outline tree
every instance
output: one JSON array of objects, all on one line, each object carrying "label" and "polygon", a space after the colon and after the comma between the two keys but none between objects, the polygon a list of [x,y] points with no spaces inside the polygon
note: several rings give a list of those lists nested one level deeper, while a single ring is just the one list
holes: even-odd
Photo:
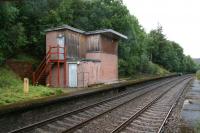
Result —
[{"label": "tree", "polygon": [[25,46],[27,40],[25,35],[24,30],[25,30],[22,23],[17,21],[17,17],[19,13],[19,11],[12,3],[8,2],[1,2],[0,7],[0,38],[1,42],[0,43],[0,64],[2,64],[5,59],[16,54],[19,51],[21,51],[22,46]]},{"label": "tree", "polygon": [[111,28],[128,36],[128,40],[121,40],[119,43],[118,53],[119,57],[119,69],[120,75],[128,76],[139,73],[147,73],[151,70],[158,69],[159,65],[173,72],[191,72],[195,70],[196,66],[190,57],[186,57],[183,53],[183,49],[175,42],[166,39],[165,35],[162,32],[162,27],[158,25],[158,28],[153,30],[148,34],[145,31],[135,16],[130,14],[127,8],[123,3],[122,0],[22,0],[13,2],[9,1],[5,2],[1,2],[0,7],[0,59],[0,64],[7,59],[21,53],[27,53],[39,59],[42,59],[45,53],[45,30],[49,28],[62,25],[67,24],[80,29],[88,31],[89,30],[94,30],[107,28]]}]

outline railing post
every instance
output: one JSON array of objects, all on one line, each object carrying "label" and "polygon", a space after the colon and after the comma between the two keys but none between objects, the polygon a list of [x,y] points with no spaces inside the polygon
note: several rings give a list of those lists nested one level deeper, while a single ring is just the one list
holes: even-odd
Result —
[{"label": "railing post", "polygon": [[57,59],[59,60],[60,53],[59,52],[59,45],[57,45],[57,52],[58,58]]},{"label": "railing post", "polygon": [[57,74],[57,86],[60,87],[60,67],[59,60],[60,62],[59,57],[60,56],[59,49],[59,45],[57,45],[57,50],[58,60],[57,65],[58,69]]},{"label": "railing post", "polygon": [[85,77],[85,73],[83,72],[83,87],[85,87],[85,83],[84,82],[85,82],[85,78],[84,77]]},{"label": "railing post", "polygon": [[51,62],[50,61],[50,65],[49,76],[49,84],[48,82],[49,86],[51,86],[52,74]]},{"label": "railing post", "polygon": [[67,66],[66,61],[66,47],[64,47],[64,86],[66,87],[67,86],[66,83],[66,64]]}]

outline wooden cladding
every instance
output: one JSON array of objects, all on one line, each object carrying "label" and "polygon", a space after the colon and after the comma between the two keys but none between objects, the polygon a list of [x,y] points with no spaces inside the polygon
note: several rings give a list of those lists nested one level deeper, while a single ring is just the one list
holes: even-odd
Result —
[{"label": "wooden cladding", "polygon": [[90,52],[96,51],[100,51],[100,35],[93,35],[89,37],[88,36],[87,47],[87,51]]},{"label": "wooden cladding", "polygon": [[[73,59],[82,58],[86,58],[86,53],[89,52],[101,52],[111,54],[117,54],[117,40],[115,40],[107,36],[106,36],[99,34],[90,35],[86,35],[68,30],[64,30],[60,31],[56,31],[48,32],[46,37],[47,45],[47,52],[49,48],[49,46],[56,46],[60,44],[58,43],[62,44],[63,40],[61,39],[59,35],[63,35],[62,36],[64,39],[64,45],[66,48],[67,58]],[[53,59],[53,56],[52,57]],[[56,57],[55,58],[56,60]]]},{"label": "wooden cladding", "polygon": [[79,57],[78,53],[79,45],[79,35],[74,33],[67,33],[66,38],[67,52],[67,57],[72,58],[78,58]]}]

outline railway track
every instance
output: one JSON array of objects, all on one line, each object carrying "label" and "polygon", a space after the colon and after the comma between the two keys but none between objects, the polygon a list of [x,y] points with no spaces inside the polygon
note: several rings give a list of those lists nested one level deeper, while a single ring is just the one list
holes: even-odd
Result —
[{"label": "railway track", "polygon": [[[125,93],[105,100],[74,111],[57,116],[54,117],[44,121],[37,123],[15,130],[11,131],[12,133],[15,132],[27,132],[31,133],[32,132],[36,133],[53,132],[53,133],[58,132],[85,132],[85,131],[89,132],[94,130],[89,130],[86,125],[90,124],[97,119],[98,119],[114,111],[122,109],[127,109],[123,111],[128,111],[127,114],[133,113],[133,110],[136,110],[136,113],[139,108],[131,110],[131,109],[127,107],[134,107],[129,105],[133,103],[138,103],[137,107],[141,106],[151,98],[156,95],[160,95],[165,93],[181,82],[186,80],[190,77],[183,77],[181,78],[174,78],[166,80],[163,80],[161,83],[159,82],[141,87],[136,90]],[[125,129],[124,125],[122,129],[122,127],[118,127],[114,130],[112,131],[111,128],[104,131],[108,132],[117,132]],[[123,125],[123,121],[119,121],[121,122],[115,121],[118,122],[114,127]],[[126,116],[122,119],[126,119],[128,120]],[[127,112],[123,112],[121,115],[126,113]],[[120,115],[117,116],[121,117]]]},{"label": "railway track", "polygon": [[[176,85],[165,91],[161,94],[156,97],[144,106],[140,108],[138,108],[136,112],[132,113],[129,118],[128,116],[125,121],[112,131],[110,132],[113,133],[117,133],[121,132],[126,133],[136,133],[141,132],[156,133],[160,133],[162,130],[166,122],[168,117],[172,110],[175,106],[184,89],[187,85],[187,84],[190,79],[187,79],[183,81],[184,83]],[[175,87],[177,87],[177,89],[172,89]]]},{"label": "railway track", "polygon": [[[171,90],[175,90],[173,88],[180,84],[181,83],[186,80],[191,80],[186,77],[173,82],[172,82],[166,86],[162,86],[163,88],[158,89],[154,91],[152,91],[144,95],[139,97],[140,98],[135,99],[129,103],[127,103],[122,106],[117,108],[111,112],[107,112],[105,115],[91,121],[90,121],[89,125],[88,123],[84,125],[83,124],[75,127],[74,126],[73,130],[67,130],[64,132],[72,132],[95,133],[93,132],[98,133],[106,132],[104,133],[116,132],[120,132],[122,127],[122,130],[127,124],[128,123],[132,121],[132,119],[127,119],[133,115],[135,117],[141,113],[142,113],[141,110],[145,110],[150,103],[152,104],[166,93]],[[128,132],[150,132],[147,130],[140,130],[132,128],[132,130]],[[140,128],[147,126],[149,125],[142,124],[144,125],[140,125],[139,129]],[[153,115],[153,113],[149,114],[146,116],[151,115],[149,116]],[[162,123],[162,121],[157,121],[158,123]],[[166,110],[165,108],[161,107],[161,109]],[[151,119],[149,119],[150,124],[151,123]],[[157,116],[156,112],[154,114],[155,115]]]}]

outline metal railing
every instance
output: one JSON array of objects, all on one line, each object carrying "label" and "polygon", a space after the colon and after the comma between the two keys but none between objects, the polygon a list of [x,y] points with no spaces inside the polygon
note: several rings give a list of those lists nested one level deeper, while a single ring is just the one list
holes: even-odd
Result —
[{"label": "metal railing", "polygon": [[[65,47],[61,47],[59,45],[55,46],[49,46],[49,49],[45,56],[38,67],[37,68],[33,73],[33,83],[34,85],[38,84],[39,81],[42,76],[42,75],[51,73],[51,63],[53,62],[55,62],[53,63],[58,62],[58,66],[59,66],[59,62],[61,62],[65,63],[66,61],[66,49]],[[56,56],[57,58],[55,59],[51,57],[53,57]],[[62,56],[60,55],[64,55],[62,57],[64,58],[59,58]],[[56,77],[59,77],[59,73],[58,71],[58,76]],[[59,49],[64,49],[62,50]],[[59,71],[59,68],[58,69]],[[66,71],[65,72],[66,74]]]}]

